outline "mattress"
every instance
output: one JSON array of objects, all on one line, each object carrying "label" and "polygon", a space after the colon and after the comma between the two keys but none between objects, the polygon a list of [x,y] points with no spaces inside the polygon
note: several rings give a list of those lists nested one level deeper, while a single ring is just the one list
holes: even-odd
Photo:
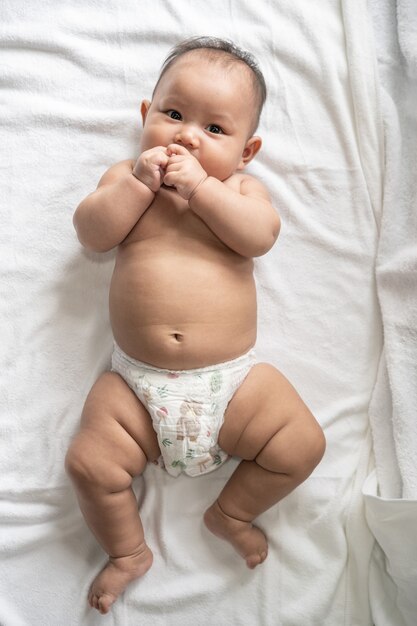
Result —
[{"label": "mattress", "polygon": [[[411,164],[416,162],[416,113],[412,105],[417,73],[411,3],[322,0],[319,4],[301,0],[244,2],[145,0],[15,2],[4,0],[0,9],[1,88],[0,101],[1,264],[1,367],[0,534],[0,623],[4,626],[176,625],[291,626],[408,626],[415,620],[417,480],[416,473],[416,314],[415,181]],[[74,210],[112,163],[138,155],[141,99],[150,97],[161,63],[172,46],[187,36],[208,34],[229,38],[256,56],[267,80],[268,97],[258,131],[264,146],[247,170],[266,184],[283,223],[279,240],[270,252],[255,261],[259,316],[257,356],[275,365],[291,380],[326,432],[327,453],[308,480],[258,520],[271,545],[266,562],[249,571],[234,552],[207,531],[201,517],[239,462],[234,458],[209,476],[174,478],[152,464],[134,485],[155,564],[144,577],[132,584],[104,618],[86,605],[88,586],[107,559],[84,523],[63,464],[66,450],[77,429],[86,394],[99,375],[109,368],[113,342],[106,303],[115,253],[90,253],[80,247],[71,222]]]}]

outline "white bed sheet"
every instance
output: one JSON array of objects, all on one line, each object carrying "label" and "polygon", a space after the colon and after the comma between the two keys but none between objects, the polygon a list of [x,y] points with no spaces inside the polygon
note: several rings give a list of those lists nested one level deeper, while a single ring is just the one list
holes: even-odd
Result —
[{"label": "white bed sheet", "polygon": [[[3,1],[0,11],[1,97],[0,103],[2,207],[0,237],[3,366],[0,375],[2,409],[0,465],[0,625],[5,626],[164,625],[219,624],[274,626],[370,626],[376,612],[381,626],[402,620],[395,598],[382,597],[381,586],[368,584],[374,540],[366,522],[362,488],[374,465],[367,413],[382,351],[383,334],[374,273],[381,217],[383,155],[374,49],[366,3],[295,0],[277,3],[204,0],[188,3],[159,0],[28,2]],[[272,251],[256,262],[256,275],[259,291],[258,356],[275,364],[290,378],[325,429],[328,445],[325,458],[307,482],[259,520],[270,540],[270,555],[263,566],[249,572],[232,550],[207,533],[201,515],[237,464],[234,459],[210,476],[174,479],[151,465],[136,484],[144,524],[156,561],[146,577],[131,586],[105,618],[86,607],[87,586],[106,559],[85,526],[63,468],[63,457],[77,426],[84,398],[97,376],[108,367],[112,344],[106,298],[115,255],[83,252],[72,229],[72,212],[110,164],[136,155],[140,129],[139,100],[149,96],[162,61],[172,44],[195,33],[229,37],[258,56],[270,91],[259,131],[265,147],[249,169],[267,183],[283,222],[281,237]]]}]

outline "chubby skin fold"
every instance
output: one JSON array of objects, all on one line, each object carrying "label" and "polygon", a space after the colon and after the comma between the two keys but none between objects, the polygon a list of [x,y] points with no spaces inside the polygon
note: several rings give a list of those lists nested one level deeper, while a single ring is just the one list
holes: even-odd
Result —
[{"label": "chubby skin fold", "polygon": [[[240,104],[253,101],[252,85],[246,65],[225,66],[197,49],[178,58],[158,83],[152,102],[144,100],[141,107],[143,127],[139,158],[115,164],[104,174],[96,190],[80,203],[73,220],[80,242],[90,250],[103,251],[119,246],[110,291],[110,315],[115,341],[132,358],[169,370],[193,369],[227,361],[246,353],[256,342],[256,299],[252,257],[264,254],[274,245],[281,224],[264,186],[244,171],[261,147],[260,137],[252,136],[253,110]],[[214,503],[207,510],[203,518],[209,531],[232,546],[252,569],[267,557],[268,545],[264,533],[252,522],[308,477],[324,454],[324,436],[316,420],[287,379],[271,365],[259,363],[253,367],[227,407],[218,443],[225,452],[242,460]],[[91,585],[89,603],[104,615],[130,582],[144,575],[152,565],[152,553],[146,541],[132,488],[132,479],[143,472],[147,464],[160,456],[156,435],[146,409],[118,373],[106,372],[98,379],[86,400],[79,430],[67,454],[66,467],[72,479],[85,520],[110,559]]]}]

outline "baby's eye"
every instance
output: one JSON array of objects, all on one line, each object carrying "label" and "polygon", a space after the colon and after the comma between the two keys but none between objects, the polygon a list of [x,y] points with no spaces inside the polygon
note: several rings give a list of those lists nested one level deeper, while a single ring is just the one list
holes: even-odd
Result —
[{"label": "baby's eye", "polygon": [[213,124],[210,124],[207,128],[208,131],[214,134],[222,134],[223,132],[222,128],[217,125]]},{"label": "baby's eye", "polygon": [[168,109],[167,114],[171,119],[177,120],[181,120],[182,119],[181,115],[178,111],[174,110],[169,110]]}]

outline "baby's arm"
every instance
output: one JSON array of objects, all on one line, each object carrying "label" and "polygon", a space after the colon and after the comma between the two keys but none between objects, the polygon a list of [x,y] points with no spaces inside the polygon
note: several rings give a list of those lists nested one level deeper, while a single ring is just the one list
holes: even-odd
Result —
[{"label": "baby's arm", "polygon": [[129,160],[118,163],[109,168],[100,180],[97,189],[86,197],[77,208],[73,219],[75,228],[80,242],[88,249],[99,252],[103,252],[111,249],[123,241],[153,201],[155,194],[161,183],[160,167],[164,167],[168,159],[165,148],[158,147],[143,153],[136,162]]},{"label": "baby's arm", "polygon": [[190,207],[225,244],[236,252],[246,257],[255,257],[263,255],[272,247],[278,236],[280,229],[280,219],[271,203],[269,195],[264,186],[258,181],[252,177],[246,175],[242,177],[239,191],[236,191],[226,184],[213,177],[209,177],[198,186],[189,203]]},{"label": "baby's arm", "polygon": [[179,193],[188,200],[191,210],[203,220],[207,225],[228,247],[245,257],[259,256],[267,252],[273,245],[280,231],[280,219],[271,203],[269,195],[264,186],[251,176],[243,175],[232,184],[231,180],[223,182],[213,177],[208,176],[196,159],[182,146],[173,145],[168,147],[168,152],[171,156],[164,179],[165,184],[174,185]]}]

